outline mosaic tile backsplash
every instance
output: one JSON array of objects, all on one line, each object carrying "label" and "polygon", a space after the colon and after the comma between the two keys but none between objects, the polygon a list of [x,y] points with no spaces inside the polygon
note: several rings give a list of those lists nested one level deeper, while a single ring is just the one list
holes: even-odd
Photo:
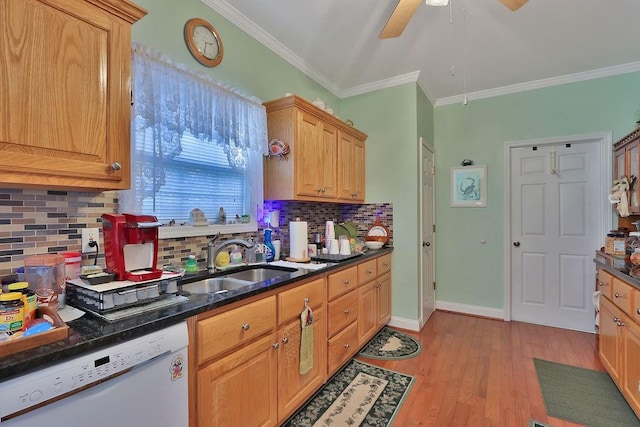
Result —
[{"label": "mosaic tile backsplash", "polygon": [[[0,189],[0,277],[11,274],[24,265],[24,258],[31,255],[81,250],[81,229],[95,227],[101,229],[101,214],[118,212],[118,192],[84,192],[6,189]],[[265,216],[275,210],[279,211],[279,227],[274,229],[272,238],[281,240],[283,257],[288,255],[289,241],[289,223],[297,218],[308,223],[309,243],[314,233],[324,233],[325,221],[352,222],[358,226],[358,237],[363,238],[378,216],[383,224],[390,229],[389,245],[393,245],[393,209],[391,204],[374,204],[354,205],[306,202],[264,201]],[[212,236],[166,239],[160,240],[158,258],[159,265],[171,263],[182,266],[190,254],[195,254],[200,267],[205,268],[207,244]],[[258,232],[221,235],[221,240],[253,237],[260,242],[264,240],[262,230],[269,225],[260,221]],[[83,253],[83,264],[94,264],[93,255]],[[104,267],[104,253],[101,249],[97,262]],[[100,235],[100,249],[102,246],[102,236]]]}]

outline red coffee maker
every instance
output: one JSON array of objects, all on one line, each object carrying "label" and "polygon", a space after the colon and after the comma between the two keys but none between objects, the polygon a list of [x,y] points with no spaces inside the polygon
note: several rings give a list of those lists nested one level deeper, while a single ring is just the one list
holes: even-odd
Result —
[{"label": "red coffee maker", "polygon": [[162,270],[157,268],[158,240],[158,227],[162,225],[155,216],[149,215],[119,214],[102,214],[102,219],[104,246],[107,270],[116,274],[116,280],[146,281],[161,278]]}]

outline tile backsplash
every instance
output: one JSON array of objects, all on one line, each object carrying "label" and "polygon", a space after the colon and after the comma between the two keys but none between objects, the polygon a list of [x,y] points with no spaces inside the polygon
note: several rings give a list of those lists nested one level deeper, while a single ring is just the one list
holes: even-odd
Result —
[{"label": "tile backsplash", "polygon": [[[100,228],[100,249],[102,245],[101,214],[118,212],[118,193],[114,191],[102,192],[84,192],[10,189],[0,189],[0,277],[11,274],[24,265],[24,258],[31,255],[81,250],[81,228]],[[358,236],[363,238],[378,216],[389,229],[391,238],[389,244],[393,244],[393,209],[391,204],[369,204],[359,205],[305,202],[265,201],[264,206],[265,216],[275,210],[279,210],[279,227],[274,228],[273,237],[282,241],[283,255],[288,254],[289,242],[289,222],[299,218],[308,223],[309,241],[311,242],[313,233],[324,231],[325,221],[352,222],[358,226]],[[164,239],[160,241],[158,259],[160,265],[170,263],[182,265],[189,254],[195,254],[201,268],[205,267],[207,243],[212,236]],[[223,235],[222,239],[255,237],[257,241],[263,241],[262,230],[269,225],[259,221],[259,231],[254,233],[239,233]],[[83,253],[83,264],[94,263],[93,255]],[[104,266],[104,253],[101,248],[97,263]]]}]

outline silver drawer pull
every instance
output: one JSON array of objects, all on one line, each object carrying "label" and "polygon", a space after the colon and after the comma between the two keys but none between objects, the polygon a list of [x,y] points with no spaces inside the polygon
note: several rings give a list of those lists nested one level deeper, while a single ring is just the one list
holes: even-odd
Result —
[{"label": "silver drawer pull", "polygon": [[242,329],[246,331],[250,329],[250,324],[246,323],[242,325]]},{"label": "silver drawer pull", "polygon": [[348,285],[350,283],[349,279],[347,279],[342,282],[346,285]]},{"label": "silver drawer pull", "polygon": [[622,298],[623,296],[623,295],[617,292],[614,294],[615,298]]},{"label": "silver drawer pull", "polygon": [[287,344],[289,340],[288,341],[288,337],[284,337],[282,340],[283,343],[286,344]]},{"label": "silver drawer pull", "polygon": [[272,346],[274,349],[278,349],[279,347],[279,342],[278,344],[277,342],[272,345]]},{"label": "silver drawer pull", "polygon": [[598,283],[599,287],[602,287],[606,285],[602,282],[600,282]]},{"label": "silver drawer pull", "polygon": [[368,275],[369,274],[372,274],[373,272],[373,270],[367,270]]},{"label": "silver drawer pull", "polygon": [[348,315],[350,311],[347,309],[345,311],[344,309],[344,314],[347,315]]},{"label": "silver drawer pull", "polygon": [[121,164],[117,162],[113,162],[111,166],[113,170],[117,170],[116,171],[121,169]]},{"label": "silver drawer pull", "polygon": [[349,343],[345,344],[344,347],[345,349],[349,349],[350,346]]}]

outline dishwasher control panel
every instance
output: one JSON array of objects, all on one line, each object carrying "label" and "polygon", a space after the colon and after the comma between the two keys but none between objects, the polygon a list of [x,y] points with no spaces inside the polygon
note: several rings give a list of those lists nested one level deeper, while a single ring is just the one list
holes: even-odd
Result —
[{"label": "dishwasher control panel", "polygon": [[182,322],[159,331],[112,346],[8,381],[0,383],[0,395],[4,396],[0,403],[0,421],[8,416],[68,395],[73,394],[78,390],[106,380],[115,375],[144,363],[160,355],[178,350],[186,347],[188,342],[186,323]]}]

